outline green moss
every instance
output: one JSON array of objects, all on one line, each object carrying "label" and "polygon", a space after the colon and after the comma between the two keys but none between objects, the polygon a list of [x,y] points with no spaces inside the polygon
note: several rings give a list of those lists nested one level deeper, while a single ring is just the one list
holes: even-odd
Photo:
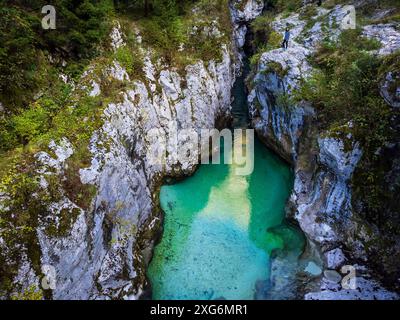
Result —
[{"label": "green moss", "polygon": [[288,112],[293,108],[295,104],[291,96],[286,93],[281,93],[275,97],[276,101],[276,106],[280,108],[282,108],[283,111]]},{"label": "green moss", "polygon": [[283,67],[280,63],[273,61],[271,61],[267,63],[267,67],[264,73],[268,73],[273,72],[281,79],[282,79],[287,75],[288,71],[288,69]]},{"label": "green moss", "polygon": [[343,139],[347,151],[353,148],[353,141],[357,141],[363,151],[363,155],[352,179],[354,209],[362,211],[361,215],[371,222],[381,226],[386,211],[393,195],[385,184],[385,175],[390,169],[392,162],[383,155],[377,152],[387,144],[397,140],[396,133],[392,125],[393,112],[381,96],[379,90],[383,77],[387,71],[399,69],[398,54],[383,59],[371,54],[371,50],[379,48],[376,42],[361,37],[360,30],[345,30],[337,42],[325,42],[321,47],[312,62],[315,70],[311,77],[305,80],[300,89],[295,93],[296,101],[303,100],[310,101],[317,110],[318,122],[321,130],[326,130],[330,135]]},{"label": "green moss", "polygon": [[6,244],[7,250],[0,250],[0,269],[3,275],[0,280],[0,290],[4,295],[11,290],[10,285],[10,281],[16,274],[18,267],[21,250],[25,250],[31,264],[37,274],[41,274],[40,265],[40,250],[37,238],[36,229],[38,225],[39,217],[46,214],[49,201],[48,195],[40,189],[38,177],[34,168],[37,167],[36,160],[31,152],[25,151],[9,168],[0,181],[0,192],[7,194],[7,198],[3,199],[0,209],[0,236]]},{"label": "green moss", "polygon": [[33,285],[26,289],[22,292],[11,296],[11,300],[43,300],[43,293],[41,289],[37,288],[37,286],[35,285]]}]

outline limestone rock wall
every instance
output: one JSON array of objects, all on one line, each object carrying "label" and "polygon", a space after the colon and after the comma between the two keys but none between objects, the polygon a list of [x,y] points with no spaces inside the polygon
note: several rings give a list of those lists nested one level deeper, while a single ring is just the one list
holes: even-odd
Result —
[{"label": "limestone rock wall", "polygon": [[[363,266],[357,266],[359,291],[344,291],[338,284],[341,278],[339,274],[339,280],[332,280],[331,269],[338,270],[350,259],[361,261],[366,258],[364,245],[369,239],[367,230],[363,223],[353,212],[351,205],[352,194],[350,180],[363,152],[358,143],[349,136],[347,141],[352,148],[344,148],[344,141],[325,132],[318,132],[314,110],[307,102],[293,103],[290,99],[293,90],[299,86],[301,79],[308,77],[312,69],[307,60],[314,53],[320,41],[325,37],[336,38],[341,32],[341,20],[347,13],[345,6],[337,6],[331,10],[317,8],[318,15],[313,26],[306,26],[306,22],[300,18],[300,14],[293,14],[286,18],[277,17],[272,25],[275,31],[283,35],[287,22],[291,25],[291,39],[288,50],[277,49],[262,53],[250,85],[251,92],[248,98],[253,125],[262,140],[271,148],[294,166],[295,174],[294,189],[288,204],[288,214],[296,219],[309,241],[309,251],[318,256],[327,272],[327,277],[324,272],[318,292],[305,295],[306,299],[396,298],[397,294],[389,293],[370,281],[370,275]],[[382,47],[377,54],[387,54],[398,48],[399,33],[390,26],[374,26],[364,27],[364,35],[381,41]],[[341,249],[343,245],[349,249],[344,255]],[[396,99],[386,95],[389,101]],[[330,27],[324,29],[322,22]]]}]

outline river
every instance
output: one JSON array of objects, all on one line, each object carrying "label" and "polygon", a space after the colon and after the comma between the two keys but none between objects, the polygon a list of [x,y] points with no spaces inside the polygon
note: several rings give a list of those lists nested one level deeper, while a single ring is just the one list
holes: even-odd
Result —
[{"label": "river", "polygon": [[[235,164],[201,165],[193,176],[172,185],[164,185],[161,189],[160,200],[162,209],[165,213],[164,229],[161,242],[155,248],[154,255],[148,270],[148,277],[151,283],[153,299],[163,300],[168,299],[178,300],[183,299],[205,300],[214,299],[269,299],[285,297],[281,292],[278,297],[274,297],[273,289],[279,279],[271,279],[271,261],[278,251],[284,266],[280,272],[295,273],[293,266],[303,250],[304,239],[300,231],[286,222],[284,208],[293,186],[293,174],[289,166],[269,150],[256,139],[254,149],[254,171],[248,176],[235,175]],[[248,126],[246,95],[243,77],[238,78],[232,91],[235,99],[232,108],[234,128],[244,128]],[[283,279],[291,279],[290,275],[282,274]]]}]

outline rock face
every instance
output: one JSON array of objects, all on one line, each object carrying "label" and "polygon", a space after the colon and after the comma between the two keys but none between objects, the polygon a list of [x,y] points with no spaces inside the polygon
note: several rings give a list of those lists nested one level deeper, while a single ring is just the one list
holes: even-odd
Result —
[{"label": "rock face", "polygon": [[400,71],[396,70],[398,71],[391,71],[387,73],[382,84],[380,91],[382,96],[388,104],[394,108],[400,108]]},{"label": "rock face", "polygon": [[[246,37],[248,29],[248,23],[254,19],[261,14],[264,8],[264,0],[231,0],[230,3],[230,8],[233,26],[233,34],[235,42],[235,45],[238,51],[238,59],[241,63],[244,56],[243,48],[246,41]],[[241,72],[240,64],[239,63],[237,71]]]},{"label": "rock face", "polygon": [[[278,49],[262,53],[250,85],[251,92],[248,98],[252,123],[262,140],[275,151],[295,167],[295,186],[288,205],[288,214],[296,219],[309,240],[309,246],[328,271],[329,278],[333,278],[330,269],[340,270],[343,265],[350,260],[364,261],[366,255],[364,245],[369,239],[368,233],[363,223],[353,212],[351,205],[352,192],[349,182],[362,155],[360,147],[349,135],[346,142],[325,132],[319,132],[315,123],[314,110],[305,102],[294,104],[291,99],[291,94],[303,78],[307,78],[312,70],[307,60],[315,51],[319,42],[326,37],[335,38],[341,33],[341,22],[348,10],[343,6],[337,6],[331,10],[318,9],[318,16],[311,27],[296,13],[284,19],[276,18],[272,25],[275,31],[282,34],[287,24],[291,25],[291,39],[288,50]],[[396,294],[389,293],[372,280],[368,272],[360,275],[357,290],[341,290],[342,286],[323,277],[318,292],[306,295],[305,299],[348,299],[399,298]],[[387,54],[399,47],[398,42],[400,38],[396,31],[389,26],[371,26],[364,28],[364,34],[382,41],[382,47],[377,54]],[[395,107],[394,98],[383,89],[382,93]],[[340,249],[343,244],[347,249],[345,253]],[[324,24],[331,26],[325,29]]]},{"label": "rock face", "polygon": [[393,53],[400,48],[400,32],[396,28],[396,24],[379,24],[377,25],[371,25],[363,27],[363,35],[369,38],[373,38],[379,41],[383,45],[378,51],[378,55],[387,55]]},{"label": "rock face", "polygon": [[[365,26],[363,29],[363,35],[368,38],[377,40],[381,44],[381,48],[377,50],[377,54],[381,56],[386,56],[394,53],[400,49],[400,32],[395,24],[380,24],[376,25]],[[394,108],[400,108],[400,72],[396,66],[395,68],[397,69],[387,72],[381,85],[380,91],[382,96],[388,104]]]},{"label": "rock face", "polygon": [[313,165],[318,169],[310,175],[306,168],[301,167],[301,164],[297,166],[294,191],[290,200],[296,208],[295,216],[301,227],[306,233],[311,240],[316,242],[323,248],[328,249],[334,245],[345,242],[348,234],[351,229],[351,192],[348,185],[348,182],[362,154],[355,144],[351,152],[345,152],[343,142],[333,138],[318,138],[318,145],[319,153]]},{"label": "rock face", "polygon": [[[119,98],[105,107],[102,117],[103,125],[93,133],[89,147],[92,156],[89,167],[80,170],[80,183],[87,185],[94,185],[97,190],[89,209],[85,210],[79,207],[64,194],[62,200],[50,206],[50,214],[38,223],[37,234],[40,250],[40,263],[42,267],[42,274],[34,272],[27,257],[20,259],[18,276],[13,280],[27,288],[33,284],[38,285],[43,275],[54,282],[51,292],[52,299],[134,299],[139,297],[147,285],[145,271],[150,259],[153,246],[161,227],[162,215],[159,209],[158,190],[163,178],[168,176],[181,177],[193,173],[198,164],[198,155],[194,153],[177,160],[176,153],[188,146],[186,136],[178,136],[176,145],[168,145],[166,163],[154,163],[150,161],[148,151],[160,149],[159,139],[152,139],[147,133],[152,131],[169,138],[181,129],[192,129],[198,133],[202,129],[214,128],[220,123],[225,123],[230,118],[231,98],[231,88],[235,80],[235,63],[232,59],[233,47],[227,44],[221,47],[222,57],[221,62],[209,61],[200,61],[185,68],[184,72],[165,67],[160,62],[153,62],[146,54],[143,68],[144,80],[132,81],[125,69],[116,61],[103,68],[103,75],[97,75],[91,67],[82,77],[82,83],[89,83],[92,88],[87,90],[88,96],[95,97],[101,95],[102,79],[113,79],[129,85],[118,94]],[[75,152],[74,148],[66,138],[49,145],[50,152],[39,152],[36,157],[40,164],[41,188],[48,188],[46,177],[63,172],[68,166],[67,161]],[[76,218],[64,236],[49,235],[45,228],[46,222],[51,220],[57,223],[64,212],[75,212]],[[113,50],[125,45],[124,36],[117,24],[111,35]],[[85,86],[77,87],[86,90]]]},{"label": "rock face", "polygon": [[289,108],[285,100],[296,86],[302,75],[310,71],[310,67],[306,61],[306,57],[310,54],[306,48],[297,47],[299,48],[291,48],[286,51],[274,50],[266,53],[261,56],[258,67],[258,71],[253,81],[256,85],[250,93],[248,100],[254,128],[259,132],[262,138],[271,137],[265,140],[268,145],[289,162],[294,163],[297,157],[298,140],[303,129],[304,118],[313,114],[313,110],[306,106],[298,106]]},{"label": "rock face", "polygon": [[278,16],[272,24],[274,31],[283,34],[287,24],[291,25],[291,38],[288,50],[278,49],[263,53],[259,61],[256,74],[252,82],[254,84],[249,97],[250,111],[255,129],[260,133],[261,138],[269,137],[264,141],[287,161],[294,163],[298,156],[299,139],[305,126],[305,120],[313,115],[313,110],[305,104],[293,106],[290,100],[290,96],[294,89],[298,88],[300,80],[307,77],[312,70],[307,60],[316,51],[318,43],[325,37],[329,36],[332,40],[340,34],[340,29],[333,28],[346,14],[346,7],[338,6],[330,11],[320,8],[317,11],[316,21],[325,21],[331,28],[331,32],[327,35],[325,29],[321,22],[316,22],[312,28],[305,30],[306,21],[301,20],[299,14],[295,14],[284,19]]},{"label": "rock face", "polygon": [[[156,81],[162,88],[160,93],[149,92],[144,83],[134,82],[134,89],[124,93],[124,100],[119,103],[110,104],[104,112],[105,122],[101,130],[93,135],[91,147],[93,156],[91,168],[81,170],[81,181],[96,185],[98,189],[90,222],[84,212],[79,216],[69,237],[65,239],[50,239],[39,232],[43,263],[56,266],[58,284],[53,293],[54,299],[87,299],[135,297],[143,288],[146,260],[141,251],[150,249],[154,240],[151,236],[159,226],[161,217],[155,195],[161,176],[190,174],[196,167],[198,158],[193,157],[182,163],[175,163],[173,158],[168,158],[165,166],[151,166],[146,158],[146,149],[157,148],[144,138],[147,131],[157,129],[162,134],[169,134],[169,128],[176,123],[179,128],[192,128],[196,130],[215,127],[217,120],[229,116],[231,86],[234,81],[232,65],[228,51],[225,47],[223,61],[220,65],[212,62],[206,68],[203,61],[188,67],[185,79],[172,70],[163,70]],[[103,143],[108,140],[109,145],[106,152]],[[182,145],[185,141],[178,141],[178,146]],[[185,89],[182,84],[184,80],[187,85]]]}]

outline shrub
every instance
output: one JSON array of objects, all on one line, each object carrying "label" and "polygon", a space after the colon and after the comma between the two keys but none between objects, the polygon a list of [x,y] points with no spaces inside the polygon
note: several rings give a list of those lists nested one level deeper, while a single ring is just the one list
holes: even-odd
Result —
[{"label": "shrub", "polygon": [[43,298],[43,294],[42,290],[37,288],[36,285],[33,285],[29,287],[22,292],[11,296],[11,300],[42,300]]},{"label": "shrub", "polygon": [[282,12],[282,11],[291,12],[295,11],[300,8],[303,4],[303,1],[301,0],[268,0],[266,4],[268,6],[270,6],[276,9],[277,11]]},{"label": "shrub", "polygon": [[251,23],[251,28],[254,34],[253,46],[257,47],[261,46],[268,42],[269,37],[272,31],[273,31],[272,26],[272,17],[269,15],[262,15],[258,17]]},{"label": "shrub", "polygon": [[29,1],[7,0],[0,2],[0,41],[1,45],[0,52],[0,98],[2,102],[11,107],[26,107],[38,89],[44,87],[50,82],[46,80],[49,63],[46,58],[50,52],[57,62],[66,60],[72,65],[67,71],[72,71],[74,76],[78,75],[83,60],[93,57],[97,52],[96,47],[108,33],[109,28],[108,17],[113,15],[113,5],[112,0],[86,0],[75,3],[68,0],[56,0],[51,3],[57,10],[57,28],[53,30],[42,30],[41,25],[42,16],[41,11],[42,2],[36,1]]},{"label": "shrub", "polygon": [[[311,102],[318,111],[319,122],[321,129],[328,130],[331,135],[337,135],[346,142],[349,132],[354,139],[360,143],[363,151],[363,156],[353,178],[353,186],[356,199],[362,199],[365,206],[364,213],[369,217],[379,217],[388,200],[389,193],[384,190],[384,172],[379,154],[377,150],[395,139],[395,133],[391,125],[392,111],[381,96],[379,90],[381,79],[383,60],[368,51],[378,48],[376,43],[361,37],[359,30],[348,30],[343,32],[337,43],[325,43],[320,49],[313,61],[316,70],[309,79],[305,80],[295,95],[297,100],[306,100]],[[369,220],[376,222],[375,218]]]},{"label": "shrub", "polygon": [[31,108],[24,111],[19,115],[13,117],[11,120],[15,134],[20,142],[25,145],[39,135],[43,133],[48,129],[49,125],[48,119],[49,113],[41,106],[36,104]]},{"label": "shrub", "polygon": [[125,68],[129,75],[134,75],[138,76],[142,73],[143,63],[143,58],[141,53],[136,47],[130,48],[132,47],[123,46],[125,47],[121,47],[116,51],[115,56],[116,60]]}]

